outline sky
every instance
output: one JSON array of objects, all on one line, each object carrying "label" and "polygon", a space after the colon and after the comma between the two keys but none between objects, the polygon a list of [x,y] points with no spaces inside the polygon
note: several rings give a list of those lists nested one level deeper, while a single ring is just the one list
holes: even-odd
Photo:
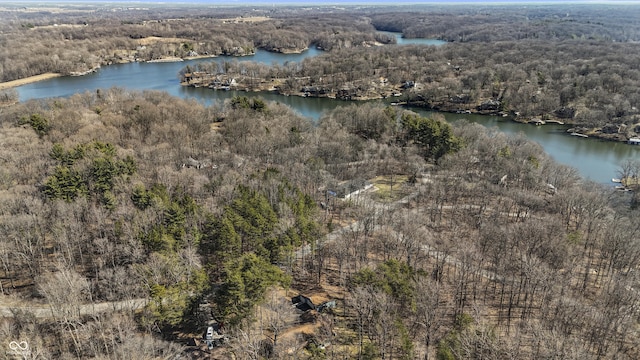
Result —
[{"label": "sky", "polygon": [[[640,0],[575,0],[571,1],[561,0],[478,0],[375,0],[65,0],[26,0],[25,3],[60,2],[89,3],[202,3],[226,5],[230,5],[235,4],[239,5],[262,4],[305,4],[328,5],[372,4],[396,4],[401,3],[428,4],[432,3],[443,4],[450,4],[473,3],[477,4],[506,3],[565,3],[569,2],[576,3],[640,3]],[[6,0],[0,0],[1,3]]]},{"label": "sky", "polygon": [[599,4],[618,4],[623,5],[636,4],[640,5],[640,0],[523,0],[21,0],[0,0],[0,5],[4,2],[32,4],[52,3],[99,4],[202,4],[226,6],[277,5],[302,5],[307,6],[314,5],[318,6],[363,5],[403,5],[420,4],[457,5],[466,4],[487,5],[496,4],[500,5],[517,4]]}]

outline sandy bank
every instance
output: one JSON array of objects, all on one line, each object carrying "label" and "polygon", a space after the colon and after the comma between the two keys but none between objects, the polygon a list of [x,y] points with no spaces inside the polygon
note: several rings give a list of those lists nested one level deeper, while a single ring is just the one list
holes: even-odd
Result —
[{"label": "sandy bank", "polygon": [[61,76],[61,74],[55,73],[47,73],[43,74],[37,75],[21,79],[5,82],[0,83],[0,90],[19,86],[35,82],[49,79]]}]

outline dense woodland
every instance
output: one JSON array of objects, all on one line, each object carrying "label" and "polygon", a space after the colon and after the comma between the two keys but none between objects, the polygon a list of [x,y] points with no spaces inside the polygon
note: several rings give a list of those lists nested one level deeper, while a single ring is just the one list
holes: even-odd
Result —
[{"label": "dense woodland", "polygon": [[438,38],[449,41],[462,42],[488,42],[533,39],[548,41],[575,39],[586,39],[619,42],[637,42],[640,38],[640,28],[635,20],[640,14],[640,9],[632,4],[587,4],[573,3],[559,6],[547,4],[526,4],[513,6],[487,5],[465,6],[432,6],[411,12],[398,8],[390,8],[383,12],[371,14],[372,23],[377,29],[398,32],[409,38]]},{"label": "dense woodland", "polygon": [[[341,106],[314,123],[283,105],[240,96],[214,107],[157,92],[113,88],[61,98],[15,103],[5,100],[0,108],[0,328],[1,358],[120,359],[190,358],[249,359],[639,359],[640,253],[637,191],[614,191],[581,179],[576,170],[553,162],[536,143],[469,123],[448,124],[437,116],[426,118],[400,107],[371,102]],[[521,102],[531,114],[554,111],[556,106],[575,107],[577,119],[583,110],[607,112],[619,92],[633,107],[633,50],[624,43],[563,39],[554,63],[575,61],[575,76],[540,60],[546,46],[535,40],[504,40],[490,45],[469,39],[439,47],[369,47],[369,56],[356,49],[338,50],[292,67],[254,67],[256,72],[278,71],[274,78],[324,75],[323,64],[344,67],[343,57],[352,59],[352,68],[342,70],[356,82],[372,68],[395,62],[408,68],[396,76],[389,66],[383,76],[422,83],[403,96],[455,97],[471,87],[476,100],[491,92],[502,92],[501,101]],[[407,31],[402,22],[392,28],[366,9],[360,11],[372,19],[354,30],[341,16],[330,20],[354,38],[376,42],[373,27]],[[57,27],[38,29],[38,21],[57,21],[56,14],[21,15],[1,25],[3,32],[63,31]],[[292,307],[290,298],[302,293],[316,301],[335,300],[335,308],[301,312]],[[313,20],[307,9],[282,10],[281,23],[303,28]],[[203,331],[216,322],[226,342],[212,350],[202,345]],[[640,173],[640,163],[628,162],[619,171],[631,189]],[[600,66],[599,61],[610,51],[627,51],[625,59],[609,58],[619,66]],[[121,15],[122,35],[144,27]],[[373,188],[348,198],[338,189],[357,190],[369,181]],[[123,13],[91,15],[107,24]],[[138,10],[156,21],[165,10]],[[614,115],[610,120],[634,124],[627,113]],[[250,35],[237,36],[249,46],[257,46]],[[27,342],[28,354],[9,347]],[[322,15],[336,10],[318,10],[317,22],[327,21]],[[443,84],[447,81],[457,90],[447,95]],[[197,17],[203,14],[191,9],[175,9]],[[598,100],[601,106],[582,100],[586,95]],[[264,29],[271,20],[249,25]],[[223,16],[231,18],[239,14],[227,9]],[[533,95],[549,106],[530,101]],[[295,20],[308,15],[309,23]],[[162,20],[157,27],[175,23]],[[426,58],[433,66],[419,65]]]},{"label": "dense woodland", "polygon": [[[197,337],[211,319],[224,324],[230,343],[214,350],[218,357],[257,358],[420,358],[436,356],[441,359],[562,357],[568,359],[637,358],[638,303],[636,269],[640,261],[635,204],[630,193],[613,193],[582,181],[574,170],[552,162],[536,144],[470,124],[451,125],[396,108],[373,104],[338,108],[315,124],[279,104],[239,97],[220,107],[209,107],[156,92],[133,93],[118,88],[64,98],[29,102],[2,108],[2,236],[2,306],[13,315],[3,320],[3,339],[27,339],[33,352],[45,358],[145,358],[183,353],[185,336]],[[289,294],[313,293],[337,300],[337,308],[312,317],[316,330],[304,336],[289,329],[302,320],[271,291],[281,288]],[[379,178],[379,190],[350,200],[327,198],[327,189],[336,189],[343,181]],[[101,311],[85,304],[114,304],[141,299],[145,302],[137,308],[110,306]],[[626,170],[631,177],[639,166],[630,163]],[[271,315],[253,311],[259,303]],[[307,253],[295,250],[311,245]]]}]

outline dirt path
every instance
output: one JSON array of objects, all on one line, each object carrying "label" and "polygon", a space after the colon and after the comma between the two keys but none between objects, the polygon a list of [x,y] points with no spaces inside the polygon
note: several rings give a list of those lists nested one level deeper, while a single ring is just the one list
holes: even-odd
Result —
[{"label": "dirt path", "polygon": [[[85,304],[80,305],[78,310],[80,315],[89,315],[109,311],[134,311],[143,308],[147,303],[147,299],[132,299],[130,300],[116,301],[108,302]],[[13,317],[16,310],[28,312],[37,318],[49,318],[54,316],[54,313],[48,305],[42,304],[31,304],[21,303],[5,304],[0,297],[0,317]]]},{"label": "dirt path", "polygon": [[19,86],[31,83],[49,79],[62,76],[61,74],[55,73],[46,73],[29,77],[6,82],[0,82],[0,90],[2,90]]}]

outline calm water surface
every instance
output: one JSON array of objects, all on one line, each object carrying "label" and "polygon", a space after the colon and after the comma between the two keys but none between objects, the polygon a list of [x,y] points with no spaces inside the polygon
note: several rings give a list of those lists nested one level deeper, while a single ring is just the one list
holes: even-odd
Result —
[{"label": "calm water surface", "polygon": [[[486,116],[470,114],[463,114],[443,113],[448,122],[455,122],[463,119],[489,127],[496,127],[507,134],[524,134],[528,139],[538,142],[551,157],[560,163],[574,167],[586,178],[604,184],[612,185],[611,181],[612,177],[619,177],[617,173],[622,163],[628,159],[640,159],[640,146],[634,146],[623,143],[599,140],[594,138],[586,138],[571,136],[566,132],[567,126],[552,124],[539,126],[517,123],[498,116]],[[429,112],[412,109],[427,116]]]},{"label": "calm water surface", "polygon": [[[208,105],[214,104],[239,94],[246,96],[260,96],[270,101],[275,101],[288,105],[304,116],[317,120],[325,112],[349,103],[333,99],[307,98],[277,95],[272,93],[253,93],[229,91],[216,91],[205,88],[192,88],[179,86],[178,73],[185,65],[214,61],[254,61],[269,64],[283,64],[289,61],[300,61],[307,57],[318,55],[320,51],[312,48],[300,54],[279,54],[258,50],[256,55],[238,58],[221,57],[165,63],[132,63],[107,66],[92,74],[79,77],[62,77],[25,85],[17,88],[21,101],[32,99],[55,97],[66,97],[76,93],[116,87],[138,90],[156,90],[165,91],[172,95],[184,98],[194,98]],[[565,131],[565,127],[558,125],[535,126],[511,122],[500,117],[459,114],[444,114],[446,119],[452,122],[463,118],[490,127],[498,127],[501,131],[512,134],[523,132],[529,139],[537,142],[557,161],[577,168],[584,177],[601,183],[610,183],[611,177],[617,177],[617,172],[622,162],[628,159],[640,159],[640,146],[632,146],[625,144],[568,136]],[[430,39],[403,39],[399,34],[391,33],[397,37],[398,45],[411,44],[441,45],[446,42]]]},{"label": "calm water surface", "polygon": [[175,96],[181,96],[185,95],[179,83],[178,72],[186,66],[201,63],[232,61],[253,61],[268,64],[281,64],[300,61],[305,58],[315,56],[321,52],[313,47],[300,54],[281,54],[258,50],[254,56],[234,57],[225,57],[205,58],[174,62],[136,63],[117,64],[103,67],[94,73],[83,76],[73,77],[61,77],[25,85],[17,88],[21,101],[32,99],[55,97],[65,97],[78,93],[116,87],[139,90],[160,90],[165,91]]}]

